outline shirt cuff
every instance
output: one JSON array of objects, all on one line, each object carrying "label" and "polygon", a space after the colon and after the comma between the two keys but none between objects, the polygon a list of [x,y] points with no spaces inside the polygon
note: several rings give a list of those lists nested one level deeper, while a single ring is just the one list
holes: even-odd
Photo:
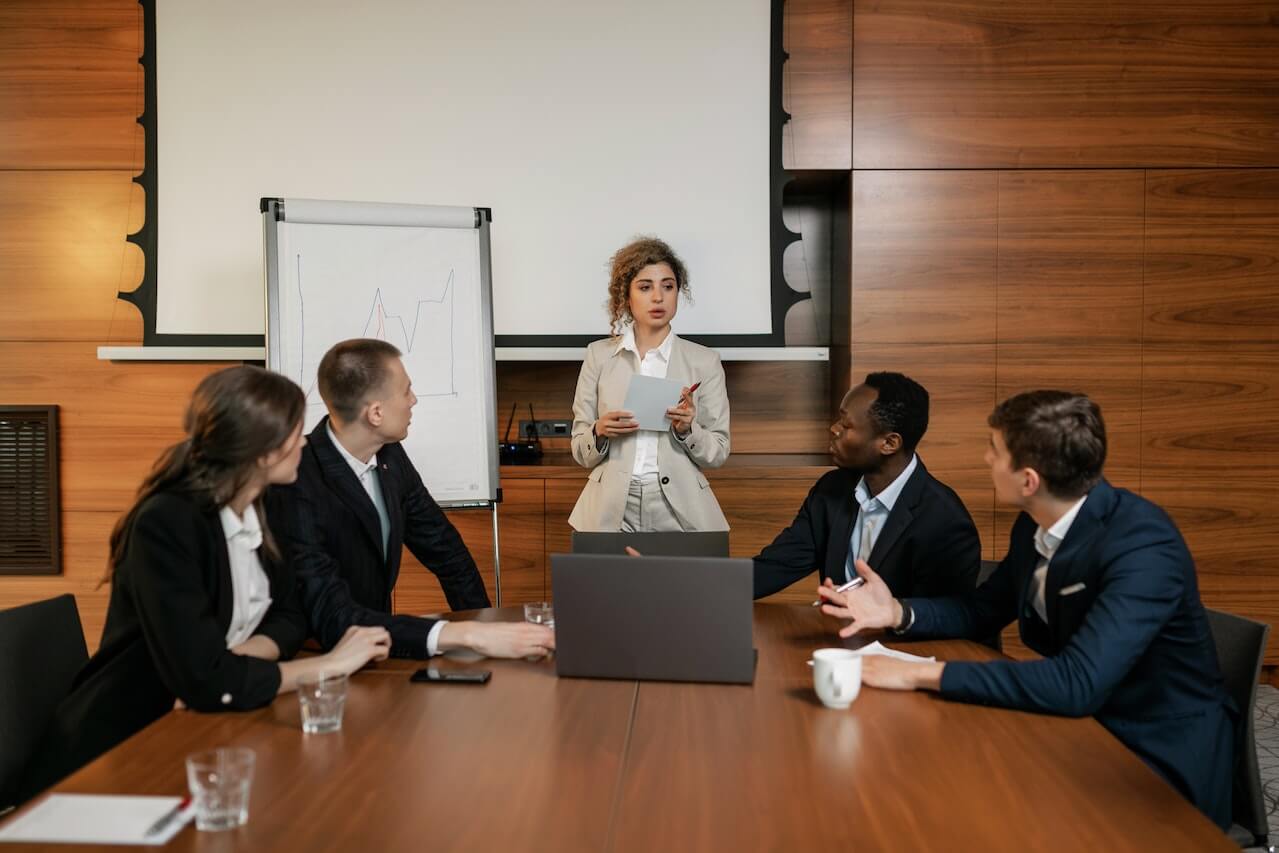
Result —
[{"label": "shirt cuff", "polygon": [[595,448],[597,452],[602,454],[607,452],[609,445],[609,438],[596,435],[595,438]]},{"label": "shirt cuff", "polygon": [[675,428],[673,424],[670,429],[676,440],[682,443],[686,443],[686,440],[691,437],[692,431],[691,427],[687,434],[681,435]]},{"label": "shirt cuff", "polygon": [[428,635],[427,642],[427,648],[428,656],[432,657],[440,654],[438,647],[439,637],[444,627],[448,624],[448,620],[438,620],[432,627]]}]

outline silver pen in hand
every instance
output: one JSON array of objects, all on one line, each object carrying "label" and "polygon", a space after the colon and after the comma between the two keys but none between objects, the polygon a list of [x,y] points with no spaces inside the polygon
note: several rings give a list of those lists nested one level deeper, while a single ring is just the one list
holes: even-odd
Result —
[{"label": "silver pen in hand", "polygon": [[[843,593],[857,588],[865,584],[865,579],[859,576],[852,580],[836,588],[833,592]],[[823,603],[821,599],[812,602],[812,606],[817,607]]]}]

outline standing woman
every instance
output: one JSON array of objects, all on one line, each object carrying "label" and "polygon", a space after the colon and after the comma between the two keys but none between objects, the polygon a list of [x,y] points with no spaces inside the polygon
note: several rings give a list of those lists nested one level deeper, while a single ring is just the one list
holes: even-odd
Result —
[{"label": "standing woman", "polygon": [[[728,525],[702,470],[721,466],[730,453],[729,409],[723,368],[717,352],[678,337],[671,328],[682,295],[689,296],[688,276],[683,263],[663,240],[643,237],[622,248],[612,257],[608,299],[612,336],[589,345],[576,388],[572,442],[573,459],[592,471],[568,521],[575,530],[640,532],[728,530]],[[664,431],[640,431],[630,412],[621,409],[633,374],[678,380],[684,385],[678,404],[667,410],[670,426]]]},{"label": "standing woman", "polygon": [[179,706],[202,711],[244,710],[268,705],[277,694],[296,689],[300,675],[321,671],[349,673],[388,655],[389,638],[384,628],[352,628],[330,654],[287,663],[307,637],[307,622],[297,602],[293,574],[281,557],[262,511],[262,493],[270,485],[294,481],[305,440],[302,430],[305,401],[301,390],[285,376],[242,365],[209,375],[196,389],[184,417],[186,439],[165,451],[141,486],[136,501],[111,533],[108,575],[112,588],[100,649],[76,677],[71,694],[62,701],[21,784],[23,796],[32,796]]}]

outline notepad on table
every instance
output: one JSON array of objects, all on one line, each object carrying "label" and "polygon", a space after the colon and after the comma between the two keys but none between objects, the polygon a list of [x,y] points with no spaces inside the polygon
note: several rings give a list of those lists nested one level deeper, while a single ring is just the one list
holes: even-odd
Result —
[{"label": "notepad on table", "polygon": [[623,410],[630,411],[642,430],[665,431],[672,425],[665,411],[679,404],[683,383],[679,381],[647,376],[638,373],[632,375],[623,406]]},{"label": "notepad on table", "polygon": [[148,836],[146,831],[158,820],[176,807],[182,798],[173,796],[141,796],[52,794],[32,808],[0,825],[0,842],[105,844],[110,845],[163,845],[187,825],[193,813],[172,822],[158,833]]}]

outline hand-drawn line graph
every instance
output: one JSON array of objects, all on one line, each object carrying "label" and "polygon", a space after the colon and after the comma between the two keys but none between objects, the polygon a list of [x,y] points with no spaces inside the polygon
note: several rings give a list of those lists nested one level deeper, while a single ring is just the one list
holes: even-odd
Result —
[{"label": "hand-drawn line graph", "polygon": [[[395,345],[406,358],[417,353],[437,356],[428,362],[416,358],[417,367],[429,367],[430,376],[413,375],[414,392],[417,397],[456,397],[454,338],[455,310],[455,269],[450,268],[444,287],[438,298],[419,298],[414,306],[411,329],[406,323],[403,314],[393,313],[386,308],[381,286],[375,289],[364,327],[358,336],[378,339]],[[299,309],[299,341],[298,380],[300,385],[306,385],[307,356],[305,336],[305,289],[303,283],[301,253],[297,253],[295,260]],[[308,405],[322,404],[316,393],[317,379],[312,374],[306,394]],[[418,341],[419,331],[447,330],[443,336],[433,336],[422,342]],[[423,310],[441,312],[433,317],[423,317]],[[427,352],[421,352],[418,343],[426,344]]]}]

